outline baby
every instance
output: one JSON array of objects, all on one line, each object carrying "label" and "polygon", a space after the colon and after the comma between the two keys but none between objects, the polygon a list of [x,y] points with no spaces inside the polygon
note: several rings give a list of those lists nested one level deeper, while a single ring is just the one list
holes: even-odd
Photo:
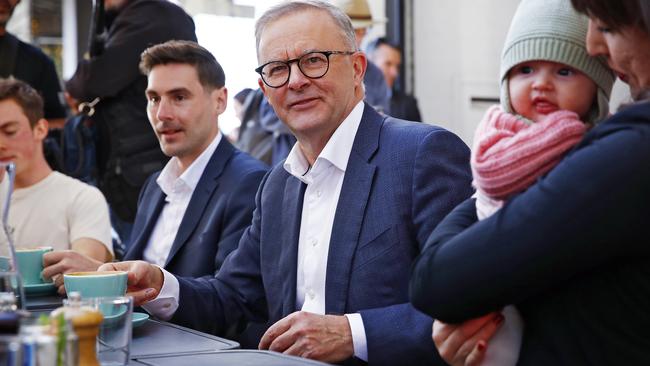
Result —
[{"label": "baby", "polygon": [[[510,198],[524,190],[555,166],[567,151],[579,142],[588,127],[607,116],[609,98],[614,80],[614,75],[604,62],[587,54],[585,42],[588,18],[574,11],[569,0],[523,0],[519,6],[512,21],[503,50],[501,65],[501,106],[493,106],[486,113],[475,133],[471,159],[478,219],[484,219],[499,210]],[[514,306],[508,306],[503,311],[505,322],[489,343],[483,365],[516,365],[523,331],[523,321]]]}]

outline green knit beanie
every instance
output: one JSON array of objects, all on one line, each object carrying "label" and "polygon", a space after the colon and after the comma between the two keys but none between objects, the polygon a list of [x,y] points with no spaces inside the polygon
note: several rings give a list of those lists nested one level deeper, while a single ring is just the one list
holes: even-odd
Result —
[{"label": "green knit beanie", "polygon": [[588,117],[586,122],[597,122],[607,117],[609,110],[609,98],[615,78],[613,73],[602,59],[589,56],[586,50],[586,37],[588,26],[588,18],[584,15],[578,13],[573,9],[570,0],[523,0],[518,7],[511,24],[507,35],[502,55],[500,72],[501,86],[501,104],[503,109],[508,112],[513,113],[510,101],[507,75],[510,69],[521,63],[531,61],[550,61],[565,64],[582,72],[597,84],[597,102],[589,113]]}]

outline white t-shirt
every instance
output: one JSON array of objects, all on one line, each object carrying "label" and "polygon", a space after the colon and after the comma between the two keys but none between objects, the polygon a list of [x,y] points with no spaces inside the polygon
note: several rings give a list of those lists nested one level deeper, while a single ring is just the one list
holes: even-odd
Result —
[{"label": "white t-shirt", "polygon": [[70,249],[70,243],[81,238],[89,238],[97,240],[106,246],[109,252],[113,253],[111,237],[111,229],[108,206],[104,197],[98,189],[61,173],[54,171],[41,181],[29,187],[15,190],[12,195],[9,213],[9,225],[13,230],[13,235],[16,247],[30,247],[50,246],[57,250]]}]

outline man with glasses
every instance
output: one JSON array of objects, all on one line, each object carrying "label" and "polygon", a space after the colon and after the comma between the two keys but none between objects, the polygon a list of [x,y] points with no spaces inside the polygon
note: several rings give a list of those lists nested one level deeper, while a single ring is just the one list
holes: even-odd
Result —
[{"label": "man with glasses", "polygon": [[400,121],[380,115],[364,102],[363,78],[367,57],[355,49],[354,31],[347,16],[336,7],[320,1],[302,1],[281,4],[267,11],[256,24],[260,85],[279,117],[291,129],[298,141],[284,163],[274,167],[261,184],[251,225],[244,233],[237,249],[226,260],[215,278],[194,280],[176,277],[142,262],[110,264],[101,269],[130,270],[130,292],[139,304],[151,299],[171,310],[166,319],[201,330],[222,334],[233,324],[242,319],[267,322],[271,325],[259,343],[259,348],[331,362],[367,363],[371,365],[430,364],[438,359],[430,336],[432,320],[414,309],[408,302],[408,284],[411,263],[420,251],[433,228],[456,204],[471,194],[468,148],[453,134],[437,127]]}]

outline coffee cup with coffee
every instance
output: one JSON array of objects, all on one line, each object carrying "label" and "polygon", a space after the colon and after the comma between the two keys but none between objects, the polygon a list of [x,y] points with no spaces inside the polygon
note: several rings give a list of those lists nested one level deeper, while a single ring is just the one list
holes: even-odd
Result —
[{"label": "coffee cup with coffee", "polygon": [[73,292],[79,292],[82,298],[122,296],[125,295],[127,287],[127,271],[102,271],[100,272],[73,272],[64,274],[64,284],[66,292],[69,294]]}]

